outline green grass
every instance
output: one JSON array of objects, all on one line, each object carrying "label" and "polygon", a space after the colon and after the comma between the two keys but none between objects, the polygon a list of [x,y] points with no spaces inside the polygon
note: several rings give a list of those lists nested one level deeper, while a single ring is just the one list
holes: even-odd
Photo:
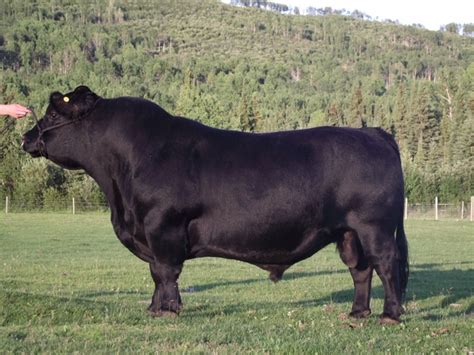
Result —
[{"label": "green grass", "polygon": [[462,222],[408,221],[406,229],[410,243],[412,276],[409,284],[407,310],[403,325],[384,327],[377,324],[378,315],[382,310],[383,294],[379,279],[375,278],[372,306],[373,314],[367,321],[353,321],[345,316],[350,309],[353,289],[350,275],[338,257],[334,247],[329,247],[289,269],[280,283],[272,285],[264,271],[244,263],[214,258],[205,258],[187,262],[179,281],[185,308],[177,319],[150,318],[145,312],[153,290],[153,284],[146,265],[126,250],[114,236],[108,216],[103,214],[76,215],[54,214],[1,214],[0,222],[0,352],[48,352],[52,353],[91,352],[187,352],[328,353],[407,352],[418,353],[445,352],[464,353],[474,350],[474,295],[474,223]]}]

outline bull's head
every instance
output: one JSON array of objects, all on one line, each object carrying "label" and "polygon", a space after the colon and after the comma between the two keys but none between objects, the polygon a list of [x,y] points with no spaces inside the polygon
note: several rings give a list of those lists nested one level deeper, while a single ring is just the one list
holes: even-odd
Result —
[{"label": "bull's head", "polygon": [[57,164],[69,169],[75,169],[80,168],[75,157],[78,153],[81,147],[81,140],[83,136],[85,122],[87,117],[94,109],[96,103],[100,98],[86,86],[79,86],[74,91],[64,95],[58,92],[51,93],[50,102],[45,114],[32,129],[25,133],[23,137],[22,146],[24,150],[34,157],[44,156]]}]

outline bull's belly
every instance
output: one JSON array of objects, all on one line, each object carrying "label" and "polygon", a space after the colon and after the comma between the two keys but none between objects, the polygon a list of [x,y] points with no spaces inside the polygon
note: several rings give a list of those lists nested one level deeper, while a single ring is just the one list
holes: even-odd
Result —
[{"label": "bull's belly", "polygon": [[189,256],[193,258],[207,256],[228,258],[258,264],[292,264],[309,257],[335,240],[326,228],[305,229],[300,226],[294,227],[268,228],[263,231],[255,231],[243,229],[238,231],[214,231],[207,235],[205,228],[196,223],[190,225],[189,232],[190,249]]}]

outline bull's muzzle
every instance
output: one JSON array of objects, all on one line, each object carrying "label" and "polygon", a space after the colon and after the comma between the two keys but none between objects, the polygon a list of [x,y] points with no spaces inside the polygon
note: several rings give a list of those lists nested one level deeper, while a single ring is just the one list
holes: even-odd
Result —
[{"label": "bull's muzzle", "polygon": [[41,156],[40,152],[38,148],[38,140],[34,138],[29,138],[27,134],[25,134],[22,138],[21,147],[24,151],[28,153],[33,157],[37,157]]}]

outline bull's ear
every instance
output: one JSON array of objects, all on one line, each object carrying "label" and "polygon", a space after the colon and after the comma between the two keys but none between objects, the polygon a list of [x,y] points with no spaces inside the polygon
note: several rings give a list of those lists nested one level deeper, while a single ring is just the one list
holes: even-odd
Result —
[{"label": "bull's ear", "polygon": [[79,86],[72,92],[68,93],[64,95],[58,92],[52,93],[50,100],[58,112],[67,117],[74,118],[82,117],[88,113],[92,110],[96,102],[100,97],[93,92],[86,86]]},{"label": "bull's ear", "polygon": [[90,93],[95,94],[86,86],[82,85],[77,87],[76,88],[73,92],[73,94],[79,94]]},{"label": "bull's ear", "polygon": [[50,103],[55,105],[57,104],[62,100],[63,96],[60,92],[53,92],[50,96]]},{"label": "bull's ear", "polygon": [[86,86],[78,86],[71,94],[70,101],[72,105],[74,113],[72,114],[76,117],[80,117],[85,115],[92,111],[97,101],[100,97],[93,92]]}]

